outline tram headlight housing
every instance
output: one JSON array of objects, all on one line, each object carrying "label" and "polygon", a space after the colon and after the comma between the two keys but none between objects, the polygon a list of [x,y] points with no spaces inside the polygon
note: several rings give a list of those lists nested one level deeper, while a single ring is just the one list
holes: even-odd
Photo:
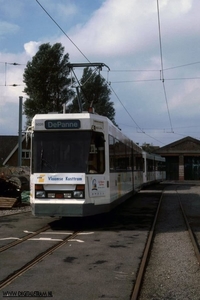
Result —
[{"label": "tram headlight housing", "polygon": [[54,199],[55,197],[55,193],[48,193],[47,196],[49,198]]},{"label": "tram headlight housing", "polygon": [[45,191],[42,191],[36,190],[35,195],[36,193],[36,198],[45,198],[46,196]]},{"label": "tram headlight housing", "polygon": [[64,194],[64,198],[68,199],[71,198],[72,198],[72,196],[71,192],[64,192],[63,196]]},{"label": "tram headlight housing", "polygon": [[73,193],[73,197],[76,198],[83,198],[83,193],[84,195],[83,191],[74,191]]}]

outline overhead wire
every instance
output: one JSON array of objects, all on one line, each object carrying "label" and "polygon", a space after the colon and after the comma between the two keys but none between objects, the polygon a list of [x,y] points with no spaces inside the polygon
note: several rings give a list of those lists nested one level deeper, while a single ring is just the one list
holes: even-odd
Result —
[{"label": "overhead wire", "polygon": [[5,70],[4,68],[5,76],[5,84],[4,85],[0,85],[1,86],[14,86],[12,87],[20,86],[20,84],[16,84],[8,85],[7,82],[7,65],[15,65],[13,66],[25,65],[23,64],[22,64],[14,62],[15,63],[7,62],[0,62],[0,63],[5,65]]},{"label": "overhead wire", "polygon": [[[145,79],[131,80],[115,81],[111,81],[112,84],[125,83],[141,82],[149,82],[156,81],[160,81],[160,78],[156,78],[158,79]],[[180,80],[195,80],[200,79],[200,77],[180,77],[178,78],[166,78],[163,80],[167,81],[171,81],[175,80],[173,81]]]},{"label": "overhead wire", "polygon": [[[164,78],[164,71],[170,70],[172,69],[179,68],[192,65],[199,64],[200,62],[196,62],[168,68],[164,68],[163,61],[162,45],[161,36],[161,26],[160,21],[159,4],[159,0],[157,0],[158,25],[159,31],[159,42],[161,62],[161,70],[112,70],[109,72],[156,72],[160,71],[161,75],[161,79],[152,79],[128,81],[120,81],[112,82],[112,84],[115,83],[135,82],[146,81],[156,81],[161,80],[163,85],[164,94],[167,107],[168,114],[171,128],[171,132],[175,133],[173,131],[173,130],[171,118],[169,110],[167,95],[165,86],[164,82],[167,80],[177,80],[196,79],[200,79],[200,77],[188,78],[167,78],[169,79]],[[77,49],[83,56],[88,62],[90,62],[88,58],[86,56],[80,49],[72,40],[61,27],[52,17],[47,11],[40,3],[38,0],[35,0],[49,17],[63,33]],[[141,133],[142,133],[146,134],[143,129],[141,129],[139,125],[137,123],[133,118],[120,99],[112,87],[110,86],[113,92],[127,113],[135,124],[141,131]],[[14,63],[10,63],[0,62],[1,63],[16,65],[20,65],[22,64]],[[19,86],[16,84],[11,84],[13,85],[8,85],[11,86]],[[5,77],[5,86],[7,86],[6,79]],[[6,64],[5,67],[6,69]]]},{"label": "overhead wire", "polygon": [[[193,125],[189,126],[184,126],[174,127],[174,129],[178,130],[176,129],[181,129],[196,128],[200,128],[200,125]],[[157,129],[159,128],[143,128],[146,130],[163,130],[164,131],[169,129],[167,128],[163,128],[165,129],[161,128]],[[124,124],[122,125],[129,126],[131,125]]]},{"label": "overhead wire", "polygon": [[[122,70],[118,69],[111,69],[110,72],[160,72],[160,69],[120,69]],[[165,69],[163,65],[163,71],[165,71],[173,69],[180,68],[193,65],[200,64],[200,61],[196,61],[198,62],[193,62],[181,65],[169,67]],[[160,28],[161,31],[161,26],[159,26]],[[162,52],[162,48],[161,46],[161,50]]]},{"label": "overhead wire", "polygon": [[112,86],[110,86],[111,90],[112,90],[116,97],[119,101],[123,107],[124,109],[130,117],[137,127],[137,128],[141,130],[141,134],[142,133],[154,140],[162,144],[164,144],[164,143],[148,134],[141,128],[133,118],[132,116],[126,108],[116,93],[113,89]]},{"label": "overhead wire", "polygon": [[[177,129],[188,129],[192,127],[192,128],[196,128],[200,127],[200,125],[198,126],[195,125],[191,126],[186,126],[176,127],[174,128],[175,130],[174,134],[178,136],[186,137],[192,134],[193,137],[197,139],[200,139],[200,137],[196,136],[199,134],[199,131],[190,132],[192,131],[189,132],[191,133],[185,133],[177,132]],[[147,131],[154,131],[154,134],[156,130],[156,132],[160,132],[162,131],[165,135],[167,134],[171,134],[171,131],[166,130],[168,129],[158,128],[160,129],[156,128],[143,128],[147,136],[148,136]],[[133,127],[134,126],[130,125],[119,123],[119,125],[121,125],[129,127]]]},{"label": "overhead wire", "polygon": [[161,64],[161,77],[163,88],[165,100],[167,108],[168,115],[171,128],[171,132],[174,133],[172,125],[172,123],[169,108],[167,95],[165,85],[164,78],[164,74],[163,59],[162,46],[161,29],[160,15],[159,6],[159,0],[157,0],[157,9],[158,25],[159,41],[160,54]]},{"label": "overhead wire", "polygon": [[133,118],[122,102],[119,97],[114,90],[110,84],[109,86],[110,88],[113,92],[120,103],[123,107],[124,109],[130,117],[137,127],[138,128],[140,129],[142,133],[145,133]]},{"label": "overhead wire", "polygon": [[171,127],[171,132],[174,133],[174,131],[172,125],[171,116],[170,115],[168,102],[166,90],[165,85],[163,80],[163,85],[164,95],[167,107],[168,114]]},{"label": "overhead wire", "polygon": [[200,64],[200,61],[196,62],[195,62],[182,65],[171,67],[163,69],[165,70],[169,70],[173,69],[180,68],[187,66],[195,65],[196,64]]},{"label": "overhead wire", "polygon": [[164,83],[164,73],[163,68],[164,70],[163,65],[163,59],[162,48],[161,33],[161,27],[160,20],[159,5],[159,0],[157,0],[157,11],[158,23],[159,39],[160,56],[161,62],[161,79]]},{"label": "overhead wire", "polygon": [[[172,69],[179,68],[192,65],[199,64],[200,62],[195,62],[173,67],[168,68],[164,68],[163,61],[162,43],[161,36],[160,14],[159,11],[159,0],[157,0],[158,23],[159,33],[159,45],[160,49],[161,65],[161,70],[152,69],[136,70],[110,70],[110,72],[160,72],[161,76],[160,75],[160,79],[150,79],[142,80],[124,81],[120,81],[112,82],[112,84],[115,83],[137,82],[144,81],[156,81],[161,80],[163,85],[164,94],[167,107],[168,114],[171,127],[171,132],[175,133],[173,131],[173,130],[171,118],[169,110],[167,95],[165,86],[164,82],[167,80],[175,80],[196,79],[200,79],[199,77],[189,78],[164,78],[164,71],[170,70]],[[38,0],[35,0],[49,17],[63,33],[77,49],[83,56],[88,62],[90,62],[88,58],[86,56],[80,49],[72,40],[61,27],[53,18],[41,4]],[[154,139],[153,137],[145,133],[144,131],[137,123],[133,118],[122,102],[119,97],[116,93],[109,83],[111,89],[121,104],[126,112],[130,117],[137,127],[141,132],[142,133]],[[21,65],[22,64],[14,63],[10,63],[0,62],[1,63],[5,63],[5,69],[7,64],[17,65]],[[19,86],[16,84],[11,84],[13,85],[8,85],[11,86]],[[7,87],[6,79],[5,77],[5,84]]]},{"label": "overhead wire", "polygon": [[[40,3],[38,0],[36,0],[36,1],[49,17],[63,33],[70,41],[78,50],[84,57],[88,62],[90,62],[89,60],[86,56],[80,49],[72,40],[65,32],[61,27],[53,18],[47,11]],[[113,88],[110,85],[111,89],[123,107],[128,114],[136,125],[142,132],[143,133],[144,133],[140,127],[133,118],[128,111],[122,102],[117,95]]]},{"label": "overhead wire", "polygon": [[158,70],[154,69],[150,70],[152,69],[147,70],[149,69],[142,70],[144,69],[134,70],[129,69],[131,70],[125,70],[121,69],[123,70],[119,70],[115,69],[117,70],[110,70],[110,72],[157,72],[161,70],[156,69]]},{"label": "overhead wire", "polygon": [[70,41],[76,48],[84,57],[88,62],[90,62],[88,58],[86,56],[80,49],[72,40],[61,27],[53,18],[41,4],[38,0],[36,0],[36,1],[44,11],[49,17],[56,25],[63,33]]},{"label": "overhead wire", "polygon": [[164,143],[148,134],[140,127],[129,112],[126,108],[125,106],[117,94],[112,87],[110,83],[110,82],[103,77],[104,76],[100,74],[100,76],[106,80],[107,84],[114,94],[126,112],[130,117],[135,124],[136,125],[136,129],[138,129],[142,132],[139,133],[142,133],[154,140],[162,144],[164,144]]},{"label": "overhead wire", "polygon": [[[160,79],[161,81],[162,80],[163,87],[165,99],[166,102],[169,119],[170,124],[171,128],[171,132],[173,133],[173,130],[171,118],[169,110],[167,95],[165,86],[164,81],[165,81],[164,76],[164,70],[168,70],[172,69],[170,68],[164,69],[163,62],[162,46],[161,35],[160,17],[159,10],[159,0],[157,0],[157,10],[158,18],[159,38],[160,53],[161,61],[161,70],[111,70],[111,72],[156,72],[160,71],[161,76]],[[41,4],[38,0],[35,0],[49,17],[63,33],[70,41],[83,56],[90,64],[90,61],[86,56],[80,49],[72,40],[61,27],[53,18]],[[127,113],[135,124],[141,131],[141,133],[145,134],[153,139],[158,140],[147,134],[144,131],[137,123],[133,118],[124,105],[114,90],[111,86],[110,82],[109,85],[111,89]],[[155,81],[159,80],[159,79],[151,79],[147,80],[137,80],[140,81]],[[125,82],[134,82],[132,81],[122,81]],[[192,63],[190,64],[186,64],[189,65],[194,64],[196,63]],[[176,68],[175,66],[171,68]],[[176,67],[180,67],[182,66],[180,66]],[[200,62],[195,62],[198,63]],[[187,65],[182,65],[185,66]],[[166,79],[169,80],[171,79]]]},{"label": "overhead wire", "polygon": [[[114,72],[112,73],[117,72],[160,72],[160,69],[110,69],[109,72]],[[167,67],[169,68],[164,68],[163,71],[165,71],[173,69],[180,68],[193,65],[200,64],[200,61],[196,61],[198,62],[193,62],[177,66]],[[6,61],[2,62],[1,60],[0,64],[4,64],[17,65],[26,65],[24,62],[23,64],[14,62],[15,63],[8,62],[4,62]],[[166,81],[166,78],[165,79]]]},{"label": "overhead wire", "polygon": [[[56,25],[70,41],[77,49],[85,58],[88,62],[90,62],[88,58],[86,56],[79,48],[71,39],[65,32],[61,27],[53,18],[47,11],[40,3],[38,0],[36,0],[36,1],[45,12]],[[137,123],[130,114],[118,96],[114,90],[110,85],[109,83],[109,85],[110,87],[113,92],[125,110],[131,118],[137,127],[138,128],[140,129],[143,134],[146,134]],[[162,142],[157,140],[157,139],[154,138],[149,135],[146,136],[148,136],[155,140],[159,141],[158,142],[162,143]],[[158,70],[153,70],[156,71]],[[148,69],[147,71],[149,71]]]}]

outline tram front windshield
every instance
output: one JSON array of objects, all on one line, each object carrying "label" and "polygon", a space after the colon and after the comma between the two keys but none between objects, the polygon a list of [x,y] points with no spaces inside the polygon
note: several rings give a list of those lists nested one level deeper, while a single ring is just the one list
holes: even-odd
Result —
[{"label": "tram front windshield", "polygon": [[[39,173],[43,172],[50,173],[90,173],[89,167],[91,160],[90,162],[91,144],[93,147],[95,141],[97,141],[97,145],[94,146],[96,154],[96,159],[93,158],[96,162],[97,167],[99,164],[100,169],[95,171],[95,173],[103,173],[104,169],[105,160],[104,159],[104,139],[102,133],[96,133],[89,131],[78,131],[48,132],[41,132],[37,131],[39,132],[34,132],[32,144],[32,173]],[[100,157],[102,163],[98,164]]]}]

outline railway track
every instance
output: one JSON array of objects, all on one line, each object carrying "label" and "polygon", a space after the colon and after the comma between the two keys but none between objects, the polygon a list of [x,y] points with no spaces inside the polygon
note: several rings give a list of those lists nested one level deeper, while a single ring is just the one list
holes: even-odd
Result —
[{"label": "railway track", "polygon": [[200,265],[200,248],[199,243],[196,238],[195,233],[190,225],[190,223],[187,216],[183,206],[181,202],[181,200],[179,200],[179,202],[181,209],[187,228],[192,244],[198,261],[199,265]]},{"label": "railway track", "polygon": [[[38,254],[33,260],[33,256],[25,258],[27,263],[20,263],[16,269],[12,263],[12,267],[6,273],[5,277],[3,269],[0,285],[0,289],[3,290],[9,285],[8,289],[13,289],[12,287],[18,282],[29,276],[30,272],[35,272],[29,269],[34,267],[38,268],[47,263],[51,264],[51,256],[48,257],[51,253],[56,252],[53,254],[66,262],[76,259],[73,257],[82,257],[80,265],[84,264],[84,260],[88,260],[92,259],[94,252],[99,251],[99,255],[106,253],[106,249],[110,249],[106,258],[97,255],[96,262],[97,265],[102,264],[111,259],[115,261],[115,258],[109,254],[110,252],[114,254],[121,250],[126,252],[128,248],[136,245],[135,240],[139,238],[137,231],[141,229],[144,234],[143,242],[147,233],[146,233],[151,223],[159,200],[158,192],[150,191],[146,190],[143,197],[149,199],[144,201],[141,193],[138,201],[139,207],[136,203],[132,209],[131,205],[135,203],[131,201],[127,202],[128,207],[124,206],[124,211],[120,208],[114,212],[104,216],[103,221],[100,216],[90,219],[79,221],[78,223],[72,220],[62,227],[62,222],[57,223],[53,227],[56,231],[49,231],[53,235],[57,234],[61,230],[64,235],[66,228],[74,233],[69,235],[60,242],[49,248],[49,242],[45,242],[45,237],[43,242],[35,242],[34,245],[43,245],[43,247],[48,247],[49,249],[39,252],[34,252]],[[0,248],[0,252],[5,253],[6,255],[1,257],[11,257],[10,255],[17,255],[21,250],[21,244],[23,248],[27,245],[24,257],[28,253],[31,245],[26,244],[27,241],[45,230],[49,230],[48,226],[42,228],[27,236],[22,240],[17,241]],[[82,243],[73,243],[73,247],[67,247],[67,252],[61,248],[63,246],[72,240],[79,241],[74,238],[81,232],[84,237]],[[127,276],[126,273],[120,271],[122,264],[116,261],[116,266],[114,270],[115,277],[120,279]],[[81,245],[82,252],[71,253],[72,248],[76,246],[74,245],[80,245],[75,251],[79,251]],[[103,243],[98,243],[103,234],[106,238]],[[89,262],[88,267],[91,273],[91,267],[93,263]],[[58,255],[63,251],[64,253],[64,259]],[[126,232],[125,237],[121,236],[120,232]],[[94,231],[92,235],[88,235],[89,231]],[[112,239],[107,239],[108,234]],[[11,251],[7,254],[6,254],[6,250]],[[59,247],[62,250],[56,251]],[[42,260],[42,264],[37,264]],[[127,261],[127,266],[129,269],[129,264]],[[6,270],[7,263],[4,268]],[[81,269],[85,269],[83,265]]]},{"label": "railway track", "polygon": [[45,226],[39,229],[32,233],[28,234],[25,236],[4,246],[0,247],[0,253],[9,249],[17,245],[22,243],[31,238],[32,238],[37,235],[48,230],[49,228],[50,230],[50,226],[48,225]]},{"label": "railway track", "polygon": [[[163,251],[166,249],[170,250],[169,259],[171,259],[171,245],[164,245],[169,241],[178,240],[178,246],[181,246],[184,239],[189,239],[185,230],[185,222],[182,215],[182,210],[184,210],[189,226],[193,216],[189,210],[191,201],[190,197],[195,194],[192,190],[188,194],[188,188],[182,188],[178,193],[174,187],[169,187],[166,193],[156,189],[150,188],[140,192],[137,197],[137,204],[131,201],[111,214],[106,215],[102,218],[98,217],[87,219],[85,221],[71,220],[65,223],[60,222],[53,226],[54,230],[47,232],[53,235],[60,234],[61,230],[63,235],[68,234],[59,243],[54,239],[54,246],[50,247],[44,236],[44,241],[28,242],[24,242],[26,251],[31,249],[33,242],[38,252],[33,253],[32,257],[27,256],[26,263],[20,263],[17,268],[13,268],[10,273],[2,271],[2,280],[0,283],[0,289],[5,290],[5,287],[14,292],[19,285],[21,289],[25,288],[24,281],[29,287],[29,291],[37,290],[42,279],[44,289],[48,287],[50,281],[51,291],[59,300],[65,298],[64,294],[70,295],[69,299],[78,299],[88,290],[89,296],[93,292],[94,298],[113,298],[117,297],[120,299],[164,299],[161,297],[146,297],[142,295],[141,290],[143,290],[146,277],[151,260],[150,251],[153,251],[157,241],[163,233],[165,235]],[[58,270],[54,269],[55,274],[50,276],[48,272],[50,264],[59,266]],[[19,247],[13,250],[8,248],[9,253],[7,257],[13,253],[20,253],[21,247],[19,243]],[[73,283],[64,287],[65,291],[60,295],[63,288],[59,278],[65,281]],[[153,265],[151,278],[153,281],[156,270]],[[46,270],[45,277],[43,280],[40,274],[41,270]],[[174,262],[165,268],[166,274],[173,264],[179,264]],[[154,258],[159,259],[160,249],[158,249]],[[78,234],[82,234],[81,241],[75,238]],[[178,222],[170,227],[172,219]],[[193,232],[194,240],[198,241],[199,235],[197,238]],[[86,290],[82,291],[81,287],[87,285]],[[179,252],[174,255],[173,259],[179,256]],[[156,235],[155,233],[161,225],[161,229]],[[105,282],[110,283],[109,288],[106,287]],[[141,253],[145,254],[141,262]],[[168,205],[172,207],[166,212]],[[168,254],[165,252],[162,259]],[[176,251],[177,244],[173,246]],[[122,296],[125,291],[126,297]],[[197,252],[199,256],[199,245]],[[31,239],[31,234],[27,239]],[[83,297],[87,298],[86,293]],[[172,297],[167,299],[176,299]],[[134,259],[138,260],[137,264]],[[6,270],[7,265],[3,268]],[[1,253],[5,253],[6,249]],[[174,270],[169,274],[173,274]],[[194,228],[191,228],[192,233]],[[144,251],[144,244],[146,247]]]},{"label": "railway track", "polygon": [[78,230],[77,232],[74,232],[65,238],[61,241],[54,245],[37,256],[25,265],[20,268],[21,269],[16,270],[0,282],[0,289],[2,289],[4,288],[13,281],[20,276],[25,272],[37,264],[43,259],[54,252],[59,248],[66,244],[68,242],[72,239],[73,239],[79,234]]},{"label": "railway track", "polygon": [[138,272],[133,290],[131,297],[131,300],[137,300],[139,295],[142,284],[142,282],[144,275],[147,263],[148,258],[150,253],[151,247],[152,244],[155,231],[155,228],[159,212],[162,200],[163,193],[160,198],[156,212],[152,226],[149,232],[148,238],[146,244],[143,254]]},{"label": "railway track", "polygon": [[[150,251],[151,253],[152,247],[153,239],[156,233],[156,224],[158,219],[160,208],[162,202],[163,194],[160,199],[160,200],[157,211],[155,215],[154,221],[152,227],[150,231],[141,261],[139,269],[135,283],[131,297],[131,300],[135,300],[140,299],[140,294],[143,287],[143,281],[148,263],[148,259],[149,260],[151,256]],[[186,225],[189,237],[193,247],[198,263],[199,266],[200,264],[200,241],[196,235],[194,230],[193,229],[189,220],[189,217],[186,210],[185,211],[184,206],[181,200],[181,196],[178,191],[178,188],[176,188],[175,192],[178,197],[179,206],[182,214],[182,216]],[[145,298],[146,299],[153,299],[151,298]],[[143,295],[142,299],[144,299],[144,295]]]}]

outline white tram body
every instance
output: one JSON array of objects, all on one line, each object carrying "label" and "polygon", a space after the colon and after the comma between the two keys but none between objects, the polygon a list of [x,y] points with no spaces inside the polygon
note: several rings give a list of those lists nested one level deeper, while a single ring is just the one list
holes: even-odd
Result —
[{"label": "white tram body", "polygon": [[[147,169],[145,166],[146,155],[139,146],[134,143],[128,138],[116,127],[112,123],[108,118],[95,114],[85,112],[73,114],[39,114],[34,117],[32,121],[31,132],[31,173],[30,180],[31,184],[30,201],[33,214],[37,216],[67,216],[71,217],[86,216],[107,212],[114,208],[128,198],[136,191],[142,187],[145,178],[145,182],[158,179],[154,176],[144,175]],[[157,161],[164,159],[157,156]],[[162,181],[165,178],[157,178]]]},{"label": "white tram body", "polygon": [[159,155],[151,153],[148,153],[143,151],[142,156],[143,154],[144,164],[143,181],[143,185],[148,184],[152,182],[165,180],[166,176],[165,165],[165,158]]}]

